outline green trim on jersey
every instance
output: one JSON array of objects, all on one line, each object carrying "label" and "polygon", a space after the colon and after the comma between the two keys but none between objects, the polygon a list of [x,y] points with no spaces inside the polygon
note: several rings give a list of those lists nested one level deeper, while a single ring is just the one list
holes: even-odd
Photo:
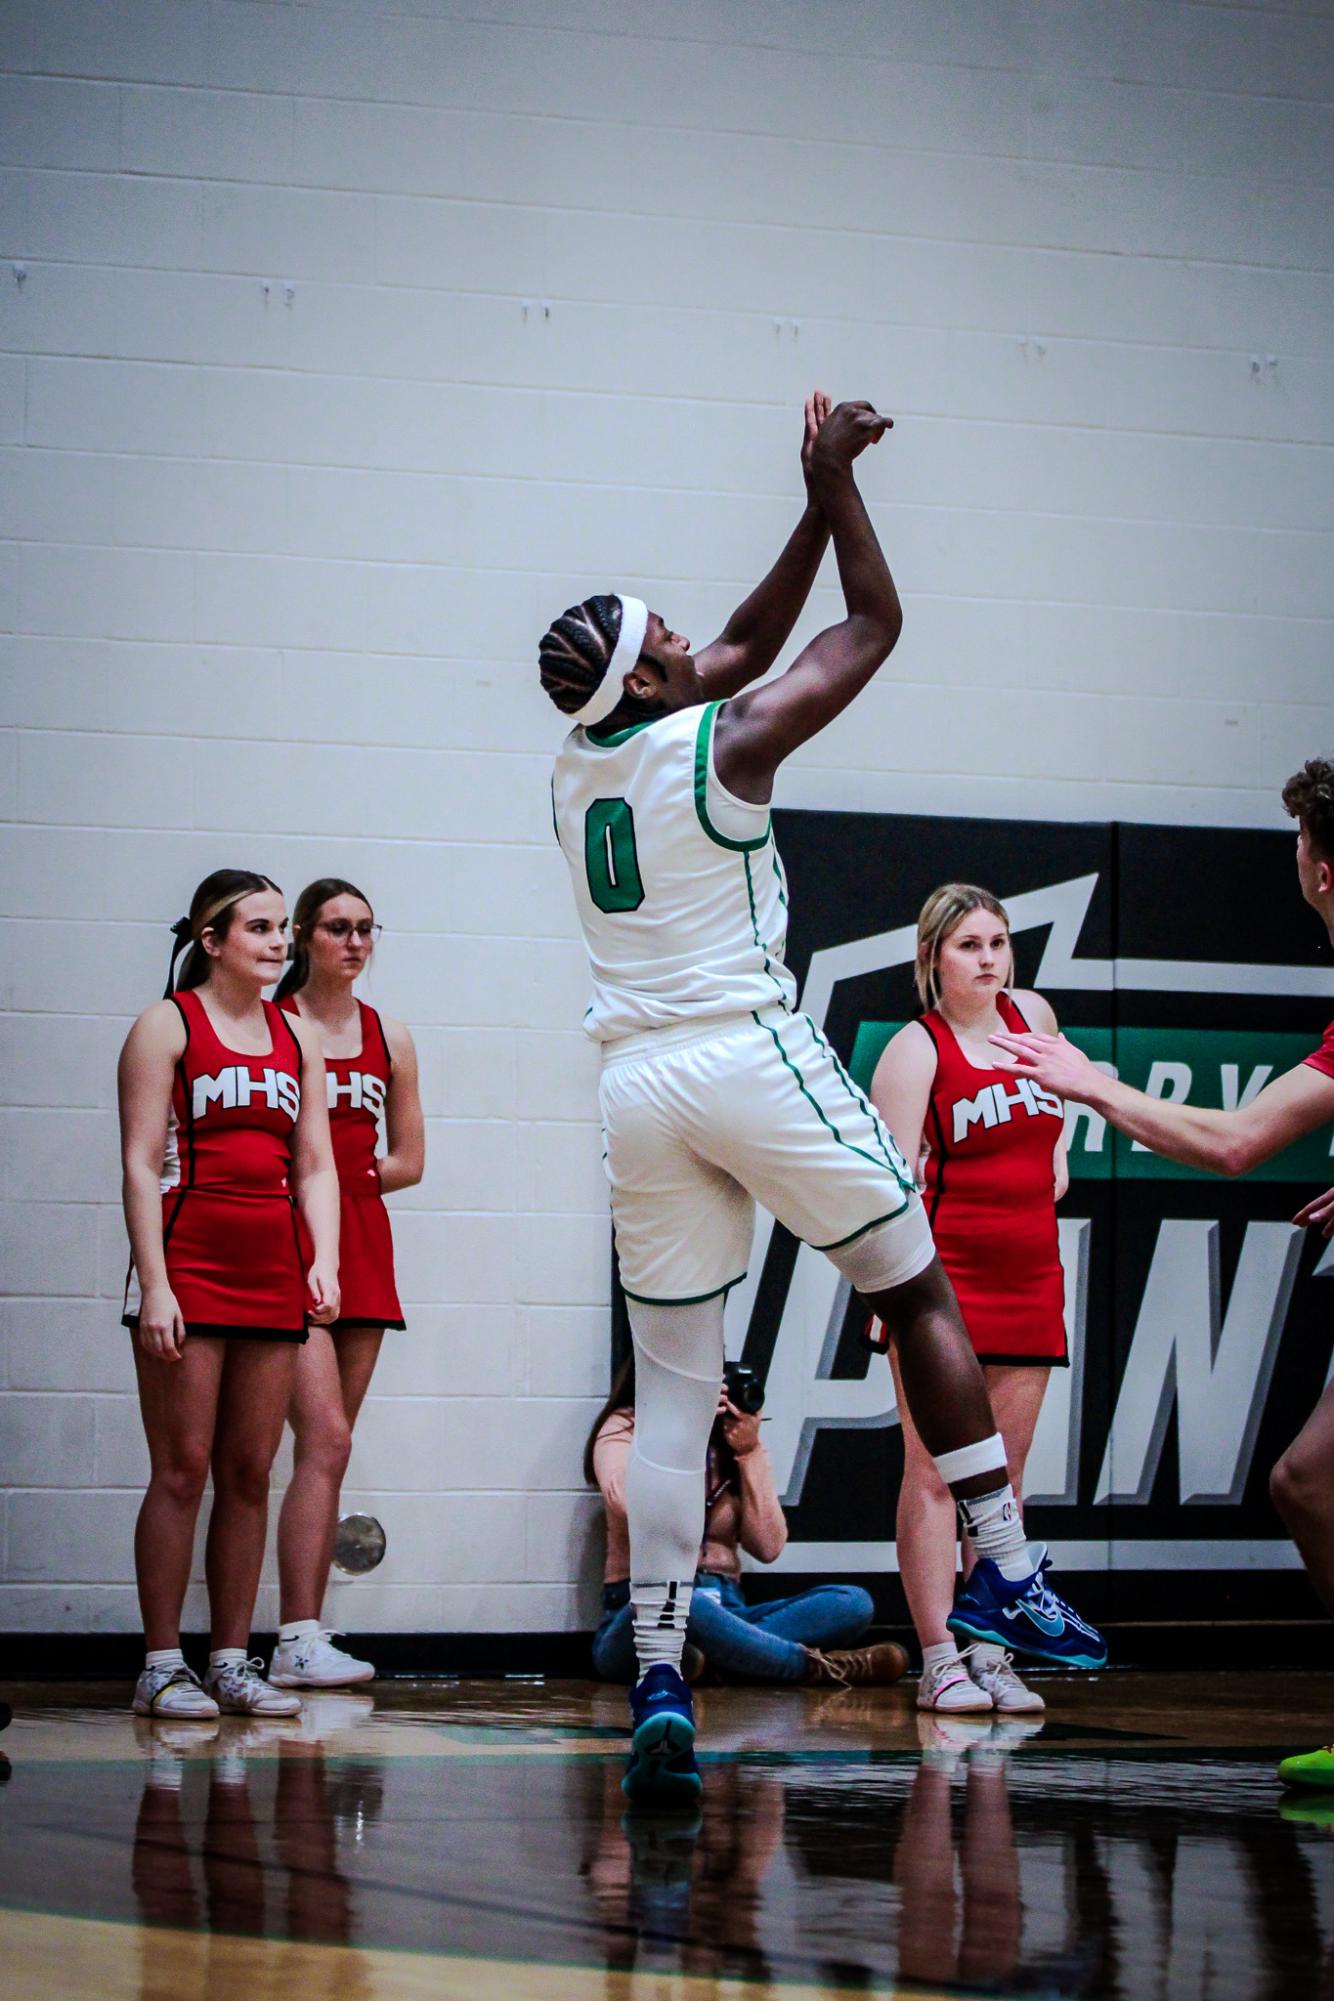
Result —
[{"label": "green trim on jersey", "polygon": [[725,836],[715,828],[709,818],[707,808],[707,783],[711,738],[715,713],[723,705],[719,700],[706,705],[697,733],[694,766],[694,798],[700,825],[711,840],[723,848],[744,853],[754,852],[767,844],[771,835],[771,824],[767,819],[764,833],[756,838],[739,840]]},{"label": "green trim on jersey", "polygon": [[640,731],[652,727],[656,722],[667,720],[666,716],[650,718],[619,731],[609,733],[593,728],[584,728],[585,740],[599,748],[608,748],[618,746]]},{"label": "green trim on jersey", "polygon": [[902,1181],[889,1161],[875,1156],[844,1138],[808,1089],[801,1071],[785,1049],[773,1027],[762,1021],[758,1012],[752,1011],[752,1017],[771,1037],[783,1063],[796,1080],[799,1090],[815,1112],[820,1121],[839,1144],[858,1155],[879,1171],[889,1174],[902,1192]]},{"label": "green trim on jersey", "polygon": [[792,1013],[787,993],[776,976],[766,942],[760,938],[751,871],[750,857],[747,852],[743,857],[750,917],[754,942],[764,958],[764,971],[773,982],[778,991],[779,1002],[787,1013]]},{"label": "green trim on jersey", "polygon": [[746,1278],[747,1274],[744,1270],[739,1276],[703,1294],[691,1296],[666,1299],[637,1294],[622,1286],[626,1297],[639,1303],[671,1306],[702,1303],[726,1293]]}]

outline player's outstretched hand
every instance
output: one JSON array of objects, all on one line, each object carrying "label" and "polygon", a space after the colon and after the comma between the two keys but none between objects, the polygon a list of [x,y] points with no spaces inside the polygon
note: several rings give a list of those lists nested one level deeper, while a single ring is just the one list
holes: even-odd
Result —
[{"label": "player's outstretched hand", "polygon": [[816,483],[821,477],[845,473],[856,458],[870,445],[878,442],[892,425],[892,419],[880,413],[867,401],[851,401],[838,404],[820,425],[810,450],[810,476]]},{"label": "player's outstretched hand", "polygon": [[1043,1089],[1067,1098],[1083,1101],[1094,1080],[1101,1081],[1102,1074],[1088,1057],[1062,1034],[1012,1033],[1005,1031],[989,1036],[990,1042],[1014,1057],[1017,1074],[1035,1079]]},{"label": "player's outstretched hand", "polygon": [[812,455],[816,439],[831,410],[831,400],[825,391],[816,388],[806,400],[804,411],[804,433],[801,457],[803,475],[810,488],[812,473]]},{"label": "player's outstretched hand", "polygon": [[1334,1187],[1315,1198],[1298,1211],[1292,1220],[1297,1225],[1319,1227],[1323,1236],[1329,1238],[1334,1235]]}]

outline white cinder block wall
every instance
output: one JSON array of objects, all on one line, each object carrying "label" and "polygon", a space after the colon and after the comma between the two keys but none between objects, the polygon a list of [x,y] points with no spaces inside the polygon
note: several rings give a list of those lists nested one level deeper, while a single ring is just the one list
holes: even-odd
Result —
[{"label": "white cinder block wall", "polygon": [[5,467],[0,606],[7,638],[2,745],[5,1326],[0,1379],[0,1629],[134,1629],[130,1531],[145,1466],[124,1334],[112,1063],[129,1019],[161,989],[169,923],[203,872],[226,862],[266,869],[290,891],[327,870],[364,882],[387,928],[370,991],[419,1034],[430,1135],[426,1182],[393,1206],[410,1333],[392,1336],[359,1432],[348,1489],[386,1522],[390,1559],[333,1603],[352,1628],[546,1629],[590,1622],[597,1535],[576,1458],[606,1372],[608,1223],[592,1118],[595,1063],[578,1030],[585,988],[545,787],[560,728],[535,687],[535,636],[590,587],[640,586],[691,637],[706,639],[777,548],[796,512],[799,401],[809,384],[878,398],[900,425],[864,471],[908,611],[893,670],[787,774],[783,803],[1280,825],[1274,787],[1307,753],[1331,748],[1334,8],[1127,0],[345,0],[6,0],[1,35],[0,439]]}]

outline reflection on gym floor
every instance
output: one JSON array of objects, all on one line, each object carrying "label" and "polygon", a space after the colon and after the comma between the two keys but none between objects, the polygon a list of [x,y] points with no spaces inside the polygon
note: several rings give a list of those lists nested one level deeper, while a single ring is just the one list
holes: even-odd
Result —
[{"label": "reflection on gym floor", "polygon": [[79,1691],[26,1691],[7,1739],[13,1773],[0,1791],[0,1925],[18,1996],[255,1997],[318,1981],[322,2001],[504,1994],[635,2001],[745,1989],[799,1994],[971,1993],[1207,2000],[1334,1995],[1334,1802],[1284,1801],[1273,1781],[1273,1755],[1312,1736],[1313,1704],[1334,1707],[1331,1677],[1110,1677],[1089,1688],[1049,1680],[1046,1719],[949,1719],[917,1715],[901,1690],[801,1695],[706,1690],[706,1794],[696,1815],[653,1816],[629,1811],[621,1794],[617,1695],[581,1684],[458,1684],[317,1697],[291,1722],[225,1718],[206,1726],[139,1722]]}]

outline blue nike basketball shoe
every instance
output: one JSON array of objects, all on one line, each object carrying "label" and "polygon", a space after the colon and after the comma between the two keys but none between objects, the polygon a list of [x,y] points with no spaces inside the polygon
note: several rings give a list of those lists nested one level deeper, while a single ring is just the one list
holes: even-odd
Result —
[{"label": "blue nike basketball shoe", "polygon": [[1008,1580],[993,1559],[979,1558],[946,1623],[951,1632],[968,1640],[992,1643],[1052,1665],[1089,1669],[1104,1667],[1107,1657],[1106,1640],[1047,1585],[1044,1577],[1052,1562],[1045,1550],[1037,1567],[1026,1579]]},{"label": "blue nike basketball shoe", "polygon": [[631,1751],[621,1789],[633,1803],[690,1808],[700,1799],[702,1784],[694,1754],[695,1729],[691,1691],[677,1671],[665,1663],[653,1664],[630,1693],[632,1728]]}]

